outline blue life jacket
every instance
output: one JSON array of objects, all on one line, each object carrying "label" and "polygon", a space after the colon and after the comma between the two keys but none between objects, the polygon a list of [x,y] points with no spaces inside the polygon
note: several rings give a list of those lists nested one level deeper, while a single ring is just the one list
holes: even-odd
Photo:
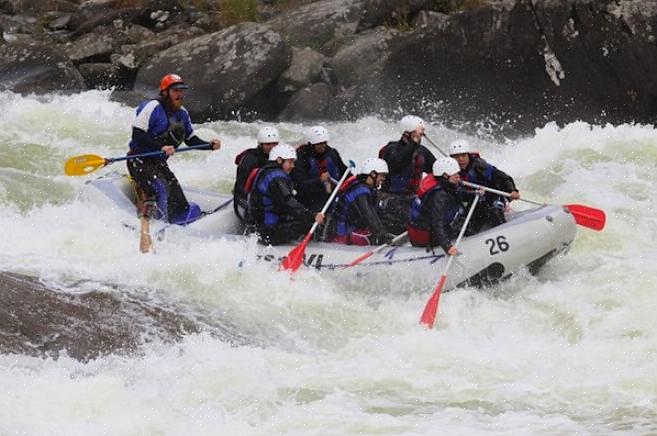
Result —
[{"label": "blue life jacket", "polygon": [[339,196],[336,202],[335,216],[336,222],[336,236],[346,236],[352,233],[356,228],[351,217],[351,205],[360,195],[371,195],[371,189],[364,183],[359,181],[356,176],[353,176],[345,182],[341,188]]},{"label": "blue life jacket", "polygon": [[[308,178],[318,178],[323,172],[328,172],[333,179],[339,180],[341,176],[339,173],[338,168],[336,164],[330,155],[323,159],[318,159],[314,157],[308,157],[308,164],[309,165],[308,172]],[[328,151],[326,154],[328,155]]]},{"label": "blue life jacket", "polygon": [[484,171],[483,175],[475,170],[475,165],[471,164],[469,169],[460,172],[462,180],[481,185],[488,186],[492,184],[492,180],[494,168],[493,166],[487,163]]},{"label": "blue life jacket", "polygon": [[291,180],[288,174],[280,168],[274,168],[265,170],[259,169],[255,178],[254,187],[260,193],[262,200],[262,206],[264,210],[264,226],[274,226],[279,222],[280,218],[279,214],[274,211],[274,204],[269,192],[270,185],[274,179],[281,177]]}]

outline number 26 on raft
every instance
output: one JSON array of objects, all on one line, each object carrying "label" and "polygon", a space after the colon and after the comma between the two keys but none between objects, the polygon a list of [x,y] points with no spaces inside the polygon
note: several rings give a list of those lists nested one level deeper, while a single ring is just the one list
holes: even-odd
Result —
[{"label": "number 26 on raft", "polygon": [[502,235],[492,238],[487,238],[484,242],[488,247],[490,256],[500,254],[509,250],[510,246],[507,241],[506,236]]}]

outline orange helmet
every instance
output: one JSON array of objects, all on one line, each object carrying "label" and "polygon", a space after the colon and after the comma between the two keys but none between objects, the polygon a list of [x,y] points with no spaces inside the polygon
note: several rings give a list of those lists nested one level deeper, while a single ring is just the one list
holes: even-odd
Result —
[{"label": "orange helmet", "polygon": [[188,89],[188,86],[184,84],[183,80],[179,75],[175,74],[166,74],[161,80],[159,88],[161,93],[173,87],[175,89]]}]

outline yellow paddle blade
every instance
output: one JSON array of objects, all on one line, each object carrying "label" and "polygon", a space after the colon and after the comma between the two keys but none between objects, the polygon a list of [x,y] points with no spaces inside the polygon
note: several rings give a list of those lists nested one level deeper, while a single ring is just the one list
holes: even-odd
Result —
[{"label": "yellow paddle blade", "polygon": [[87,154],[89,155],[81,155],[73,157],[67,160],[65,164],[65,174],[71,176],[85,175],[90,173],[105,165],[106,163],[106,159],[97,155]]}]

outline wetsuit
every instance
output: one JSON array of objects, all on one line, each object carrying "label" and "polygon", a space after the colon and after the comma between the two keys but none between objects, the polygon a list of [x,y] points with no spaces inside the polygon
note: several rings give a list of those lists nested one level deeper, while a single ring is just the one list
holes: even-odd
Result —
[{"label": "wetsuit", "polygon": [[[161,156],[131,159],[127,161],[128,171],[137,184],[141,202],[140,214],[178,224],[183,224],[192,221],[200,216],[200,208],[196,205],[190,205],[185,196],[176,178],[167,165],[167,156]],[[129,155],[158,151],[165,145],[173,145],[176,149],[183,141],[188,145],[198,145],[206,143],[195,135],[188,112],[184,107],[174,112],[168,111],[160,100],[145,101],[137,108],[135,120],[132,127],[132,138],[129,144]]]},{"label": "wetsuit", "polygon": [[308,143],[297,148],[297,159],[293,170],[291,176],[298,191],[298,197],[299,201],[312,211],[319,212],[326,202],[335,183],[331,183],[327,186],[320,179],[321,174],[328,172],[333,180],[340,180],[347,168],[340,156],[337,150],[327,145],[325,152],[321,155],[315,152],[314,146]]},{"label": "wetsuit", "polygon": [[367,175],[358,175],[346,180],[335,200],[332,219],[335,224],[335,235],[331,241],[347,244],[359,245],[382,244],[391,240],[377,212],[375,191],[365,183]]},{"label": "wetsuit", "polygon": [[408,224],[410,207],[421,180],[423,173],[431,173],[435,157],[427,148],[403,136],[399,141],[390,142],[379,151],[379,157],[387,162],[389,169],[389,174],[383,188],[379,193],[379,201],[380,215],[388,231],[398,234],[404,231]]},{"label": "wetsuit", "polygon": [[[467,167],[459,172],[462,180],[507,192],[516,191],[517,189],[511,176],[500,170],[495,167],[476,155],[470,154],[470,161]],[[471,220],[471,228],[475,231],[480,230],[483,226],[488,225],[494,227],[506,222],[504,212],[507,202],[505,198],[498,195],[487,192],[476,208]],[[461,198],[469,206],[474,198],[474,193],[470,190],[462,190]]]},{"label": "wetsuit", "polygon": [[245,190],[247,180],[254,169],[263,167],[268,161],[268,157],[259,145],[257,148],[252,148],[244,150],[236,157],[235,162],[237,166],[236,179],[233,190],[234,202],[234,209],[236,214],[242,221],[246,221],[246,211],[248,206],[247,201],[247,194]]},{"label": "wetsuit", "polygon": [[306,208],[295,198],[292,181],[288,174],[284,172],[278,164],[270,161],[263,167],[259,169],[249,192],[248,202],[250,219],[260,237],[260,241],[265,244],[277,245],[286,243],[296,239],[308,232],[314,221],[315,214]]},{"label": "wetsuit", "polygon": [[441,246],[446,253],[460,229],[462,218],[465,211],[461,202],[458,187],[442,178],[437,180],[433,175],[429,174],[422,179],[418,193],[418,197],[414,200],[411,210],[411,215],[408,229],[410,242],[415,246],[426,246],[430,247]]}]

